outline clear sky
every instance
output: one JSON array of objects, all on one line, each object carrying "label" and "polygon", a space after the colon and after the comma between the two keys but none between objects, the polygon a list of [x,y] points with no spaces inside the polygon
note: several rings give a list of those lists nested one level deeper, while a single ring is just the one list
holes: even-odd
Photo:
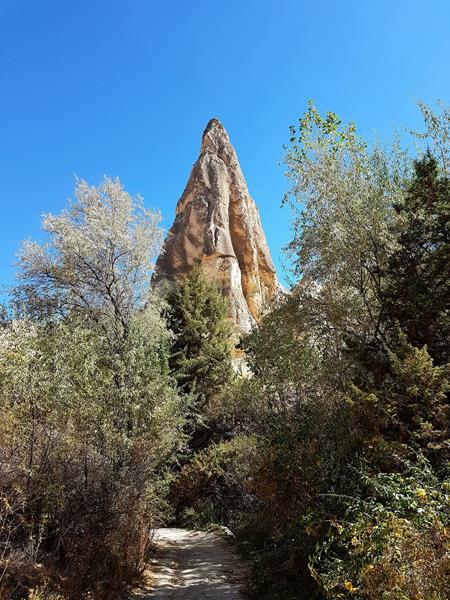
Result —
[{"label": "clear sky", "polygon": [[305,109],[308,98],[312,98],[321,111],[331,110],[356,122],[361,134],[388,136],[395,125],[417,127],[421,124],[415,106],[416,99],[450,101],[450,0],[169,0],[0,0],[0,245],[0,284],[12,283],[12,263],[21,238],[39,238],[40,214],[60,211],[72,193],[75,174],[96,184],[104,174],[119,175],[129,192],[143,194],[147,205],[161,208],[167,228],[172,222],[175,207],[198,153],[202,129],[213,115],[223,122],[236,149],[252,196],[256,200],[275,261],[279,266],[282,246],[289,238],[289,210],[279,208],[286,185],[280,160],[289,135],[288,128]]}]

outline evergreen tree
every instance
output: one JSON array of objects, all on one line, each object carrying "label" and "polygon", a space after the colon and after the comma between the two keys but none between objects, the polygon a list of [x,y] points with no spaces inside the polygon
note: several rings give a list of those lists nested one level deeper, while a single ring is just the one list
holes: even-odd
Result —
[{"label": "evergreen tree", "polygon": [[436,159],[428,152],[423,158],[414,162],[415,174],[404,200],[395,206],[399,218],[398,247],[390,259],[386,277],[387,283],[384,293],[384,310],[387,323],[394,327],[399,324],[412,344],[419,346],[427,345],[430,354],[436,363],[443,364],[450,362],[450,179],[440,173]]},{"label": "evergreen tree", "polygon": [[181,390],[195,396],[196,412],[200,413],[205,404],[232,378],[231,345],[232,328],[229,320],[226,301],[218,289],[206,280],[198,264],[190,273],[178,279],[168,292],[168,324],[174,335],[170,363],[171,368],[177,379]]}]

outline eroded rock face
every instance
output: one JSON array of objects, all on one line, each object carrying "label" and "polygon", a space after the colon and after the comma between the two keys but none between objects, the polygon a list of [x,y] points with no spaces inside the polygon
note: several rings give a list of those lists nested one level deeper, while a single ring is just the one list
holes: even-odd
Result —
[{"label": "eroded rock face", "polygon": [[279,289],[277,277],[255,203],[250,196],[234,149],[222,124],[215,117],[208,124],[203,134],[200,155],[192,170],[188,183],[177,205],[175,220],[165,241],[163,251],[157,261],[155,279],[159,281],[165,278],[171,279],[188,272],[197,261],[208,279],[214,282],[222,291],[229,303],[231,318],[242,332],[249,330],[254,323],[258,322]]}]

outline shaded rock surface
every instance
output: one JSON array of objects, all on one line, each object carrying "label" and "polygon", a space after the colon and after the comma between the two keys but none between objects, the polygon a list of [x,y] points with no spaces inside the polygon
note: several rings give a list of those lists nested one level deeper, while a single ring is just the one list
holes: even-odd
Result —
[{"label": "shaded rock surface", "polygon": [[172,279],[188,272],[197,261],[208,279],[216,284],[222,291],[229,303],[230,316],[240,330],[248,331],[254,323],[258,322],[278,290],[278,282],[256,205],[250,196],[234,149],[222,124],[215,117],[208,124],[203,134],[200,155],[192,170],[188,183],[177,205],[175,220],[166,238],[163,250],[157,261],[155,280]]}]

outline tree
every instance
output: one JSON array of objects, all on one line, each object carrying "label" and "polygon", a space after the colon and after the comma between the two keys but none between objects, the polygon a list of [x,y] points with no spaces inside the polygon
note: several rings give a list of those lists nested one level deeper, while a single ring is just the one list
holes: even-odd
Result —
[{"label": "tree", "polygon": [[395,206],[397,217],[396,225],[397,245],[389,260],[385,276],[386,281],[383,292],[384,319],[391,328],[400,325],[410,342],[418,346],[426,345],[435,362],[442,364],[450,362],[450,179],[440,169],[437,161],[429,150],[422,158],[414,162],[414,176],[405,195]]},{"label": "tree", "polygon": [[168,325],[174,335],[171,351],[170,365],[182,391],[194,395],[197,414],[201,412],[207,403],[232,377],[231,348],[232,327],[229,320],[226,301],[215,285],[208,282],[197,264],[190,273],[176,280],[173,286],[169,287],[167,295],[168,308],[167,315]]},{"label": "tree", "polygon": [[145,209],[140,198],[132,199],[123,189],[119,181],[106,178],[98,188],[79,181],[76,188],[76,200],[60,216],[45,216],[43,225],[50,238],[44,245],[26,241],[19,256],[19,286],[15,293],[16,307],[25,302],[26,309],[19,312],[21,319],[1,318],[0,336],[0,485],[3,505],[14,507],[14,537],[4,538],[10,531],[0,529],[0,544],[3,549],[0,568],[14,589],[21,586],[24,571],[32,582],[37,561],[45,565],[34,583],[47,579],[69,597],[115,598],[142,568],[149,542],[149,532],[167,511],[168,469],[184,446],[185,404],[178,393],[168,363],[171,335],[162,316],[159,298],[149,290],[154,256],[160,245],[159,214]]},{"label": "tree", "polygon": [[437,100],[436,104],[439,110],[437,111],[422,101],[418,101],[418,107],[421,113],[425,128],[424,132],[411,131],[411,133],[419,143],[419,145],[425,145],[425,149],[429,148],[439,164],[440,170],[443,175],[449,177],[450,175],[450,108],[441,100]]},{"label": "tree", "polygon": [[130,320],[133,314],[147,303],[153,261],[159,250],[162,239],[159,213],[144,208],[141,197],[132,198],[123,188],[118,178],[105,178],[99,186],[91,186],[82,180],[78,180],[75,189],[75,201],[58,216],[44,215],[43,228],[50,240],[42,244],[30,241],[23,242],[18,259],[19,285],[16,291],[16,304],[24,306],[31,315],[46,319],[76,314],[106,333],[111,342],[116,343],[128,335]]},{"label": "tree", "polygon": [[382,469],[388,469],[395,465],[398,457],[405,453],[411,447],[424,453],[437,468],[446,467],[450,447],[448,394],[450,390],[450,365],[435,366],[425,346],[420,348],[409,343],[405,334],[401,330],[397,334],[396,349],[387,351],[387,368],[384,377],[378,381],[375,377],[371,386],[367,380],[363,388],[353,386],[349,396],[352,408],[354,435],[362,439],[373,463]]},{"label": "tree", "polygon": [[396,149],[388,151],[375,144],[371,149],[357,134],[353,123],[343,124],[333,112],[322,117],[310,101],[308,111],[300,118],[298,127],[291,127],[291,143],[285,157],[291,188],[285,200],[294,210],[294,236],[287,249],[294,262],[294,273],[300,280],[296,290],[298,306],[297,313],[303,322],[304,335],[319,349],[338,379],[344,379],[352,367],[353,360],[345,351],[348,346],[364,346],[382,336],[380,315],[382,277],[393,245],[395,241],[391,226],[394,216],[394,204],[400,197],[409,174],[409,165],[403,152]]}]

